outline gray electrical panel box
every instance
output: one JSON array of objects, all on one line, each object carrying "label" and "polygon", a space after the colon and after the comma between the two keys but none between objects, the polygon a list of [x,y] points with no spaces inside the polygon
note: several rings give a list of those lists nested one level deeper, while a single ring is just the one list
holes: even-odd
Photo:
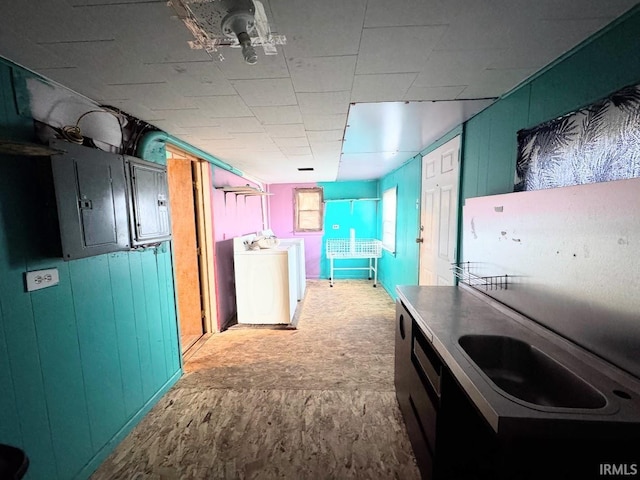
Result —
[{"label": "gray electrical panel box", "polygon": [[126,167],[129,190],[129,217],[131,229],[131,241],[133,246],[147,245],[171,239],[171,235],[166,167],[161,165],[125,155],[124,159]]},{"label": "gray electrical panel box", "polygon": [[65,153],[52,155],[52,168],[56,195],[63,254],[65,260],[81,258],[121,250],[127,250],[131,247],[129,234],[127,204],[127,189],[124,165],[121,156],[59,140],[52,140],[49,145]]},{"label": "gray electrical panel box", "polygon": [[170,218],[166,167],[130,156],[120,155],[59,140],[50,140],[50,146],[64,153],[51,155],[52,167],[58,212],[63,254],[64,260],[69,260],[156,244],[171,239]]}]

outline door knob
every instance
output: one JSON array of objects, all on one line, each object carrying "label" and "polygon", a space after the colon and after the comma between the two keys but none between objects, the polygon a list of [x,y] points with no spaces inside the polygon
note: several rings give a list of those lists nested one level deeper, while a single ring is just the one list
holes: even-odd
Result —
[{"label": "door knob", "polygon": [[416,243],[423,243],[424,239],[423,241],[423,238],[416,238]]}]

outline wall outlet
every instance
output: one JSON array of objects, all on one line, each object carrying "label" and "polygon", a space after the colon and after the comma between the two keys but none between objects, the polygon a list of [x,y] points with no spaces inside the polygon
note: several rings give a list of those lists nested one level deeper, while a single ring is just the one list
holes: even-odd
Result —
[{"label": "wall outlet", "polygon": [[333,224],[332,227],[332,229],[336,230],[340,228],[341,227],[337,224]]},{"label": "wall outlet", "polygon": [[56,285],[59,283],[59,277],[58,268],[44,270],[25,272],[25,280],[27,291],[32,291],[41,289]]}]

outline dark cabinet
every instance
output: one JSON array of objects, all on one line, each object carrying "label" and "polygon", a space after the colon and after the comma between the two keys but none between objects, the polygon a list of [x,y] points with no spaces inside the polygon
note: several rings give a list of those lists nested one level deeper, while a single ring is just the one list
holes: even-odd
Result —
[{"label": "dark cabinet", "polygon": [[396,304],[395,372],[394,377],[397,398],[420,471],[423,479],[496,479],[491,466],[494,459],[495,442],[489,427],[475,410],[430,342],[399,299]]},{"label": "dark cabinet", "polygon": [[61,152],[51,157],[62,247],[63,259],[69,260],[125,250],[144,245],[156,244],[171,238],[166,167],[129,156],[119,155],[59,140],[51,140],[50,145]]},{"label": "dark cabinet", "polygon": [[425,383],[433,382],[439,384],[437,378],[430,378],[423,370],[420,365],[426,361],[426,355],[421,344],[422,340],[415,339],[421,337],[420,330],[411,316],[401,302],[397,300],[396,307],[396,327],[395,368],[394,379],[397,398],[420,471],[424,478],[431,478],[433,470],[433,461],[435,450],[436,423],[438,406],[438,391]]}]

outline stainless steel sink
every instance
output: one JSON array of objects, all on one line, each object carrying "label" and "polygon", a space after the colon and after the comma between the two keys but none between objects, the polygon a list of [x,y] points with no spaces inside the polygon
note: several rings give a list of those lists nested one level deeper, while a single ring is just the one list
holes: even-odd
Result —
[{"label": "stainless steel sink", "polygon": [[514,397],[529,403],[542,406],[583,409],[599,409],[606,405],[606,398],[584,380],[561,364],[534,346],[513,337],[492,335],[465,335],[459,338],[460,346],[483,373],[500,389]]}]

